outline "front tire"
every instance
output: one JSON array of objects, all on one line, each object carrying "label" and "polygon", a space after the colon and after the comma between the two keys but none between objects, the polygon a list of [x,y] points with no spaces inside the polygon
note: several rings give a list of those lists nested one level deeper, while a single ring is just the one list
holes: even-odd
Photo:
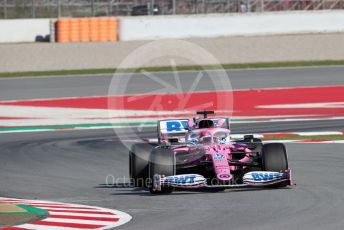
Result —
[{"label": "front tire", "polygon": [[152,149],[156,146],[151,144],[145,143],[137,143],[133,145],[132,145],[131,149],[129,153],[129,171],[130,177],[132,182],[135,187],[147,187],[147,178],[149,178],[149,157],[152,150]]},{"label": "front tire", "polygon": [[269,144],[264,144],[262,150],[262,168],[264,171],[285,172],[288,168],[288,161],[286,149],[284,144],[280,143],[271,143]]},{"label": "front tire", "polygon": [[163,187],[162,186],[161,191],[157,191],[153,190],[152,184],[154,175],[157,174],[167,176],[171,176],[176,174],[176,163],[175,156],[173,150],[166,148],[155,148],[152,152],[150,157],[149,168],[149,175],[151,182],[150,188],[150,192],[153,194],[157,194],[170,193],[173,191],[173,187]]}]

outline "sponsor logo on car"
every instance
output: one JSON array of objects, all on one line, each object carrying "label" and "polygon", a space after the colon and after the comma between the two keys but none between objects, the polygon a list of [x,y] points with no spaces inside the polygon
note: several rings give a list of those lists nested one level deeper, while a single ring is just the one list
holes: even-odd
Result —
[{"label": "sponsor logo on car", "polygon": [[169,120],[167,121],[160,121],[160,128],[162,132],[172,133],[175,132],[185,132],[187,127],[187,120]]},{"label": "sponsor logo on car", "polygon": [[232,176],[228,174],[221,174],[220,173],[219,178],[226,179],[230,178]]},{"label": "sponsor logo on car", "polygon": [[215,153],[214,156],[214,160],[217,160],[226,159],[224,155],[222,154]]},{"label": "sponsor logo on car", "polygon": [[164,183],[167,184],[188,185],[191,185],[198,184],[205,181],[205,179],[203,176],[195,174],[185,174],[183,175],[168,176],[164,178]]},{"label": "sponsor logo on car", "polygon": [[249,182],[266,182],[282,179],[283,175],[283,173],[276,172],[262,171],[254,171],[252,172],[246,173],[243,178],[244,181]]}]

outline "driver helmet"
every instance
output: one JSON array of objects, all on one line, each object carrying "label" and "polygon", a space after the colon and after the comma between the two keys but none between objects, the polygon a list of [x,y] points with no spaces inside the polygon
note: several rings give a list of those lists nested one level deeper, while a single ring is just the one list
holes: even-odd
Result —
[{"label": "driver helmet", "polygon": [[203,131],[203,133],[202,131],[199,135],[199,140],[201,143],[204,142],[210,143],[211,141],[211,134],[208,132]]}]

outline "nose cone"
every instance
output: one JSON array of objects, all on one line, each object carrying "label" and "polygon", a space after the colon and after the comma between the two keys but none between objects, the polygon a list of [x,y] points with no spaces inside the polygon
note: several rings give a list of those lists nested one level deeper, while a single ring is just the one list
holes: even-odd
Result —
[{"label": "nose cone", "polygon": [[224,181],[228,181],[232,179],[232,175],[230,173],[230,168],[228,162],[228,158],[227,160],[228,155],[221,146],[217,146],[214,150],[212,157],[213,157],[213,164],[217,179]]}]

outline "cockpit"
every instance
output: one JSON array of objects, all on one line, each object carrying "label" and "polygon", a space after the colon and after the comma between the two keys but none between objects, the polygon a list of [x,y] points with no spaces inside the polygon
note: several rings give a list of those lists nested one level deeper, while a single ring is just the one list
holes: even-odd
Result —
[{"label": "cockpit", "polygon": [[202,144],[206,145],[217,144],[225,145],[230,143],[230,131],[224,129],[212,131],[202,129],[200,130],[194,130],[186,134],[186,142],[197,144]]}]

